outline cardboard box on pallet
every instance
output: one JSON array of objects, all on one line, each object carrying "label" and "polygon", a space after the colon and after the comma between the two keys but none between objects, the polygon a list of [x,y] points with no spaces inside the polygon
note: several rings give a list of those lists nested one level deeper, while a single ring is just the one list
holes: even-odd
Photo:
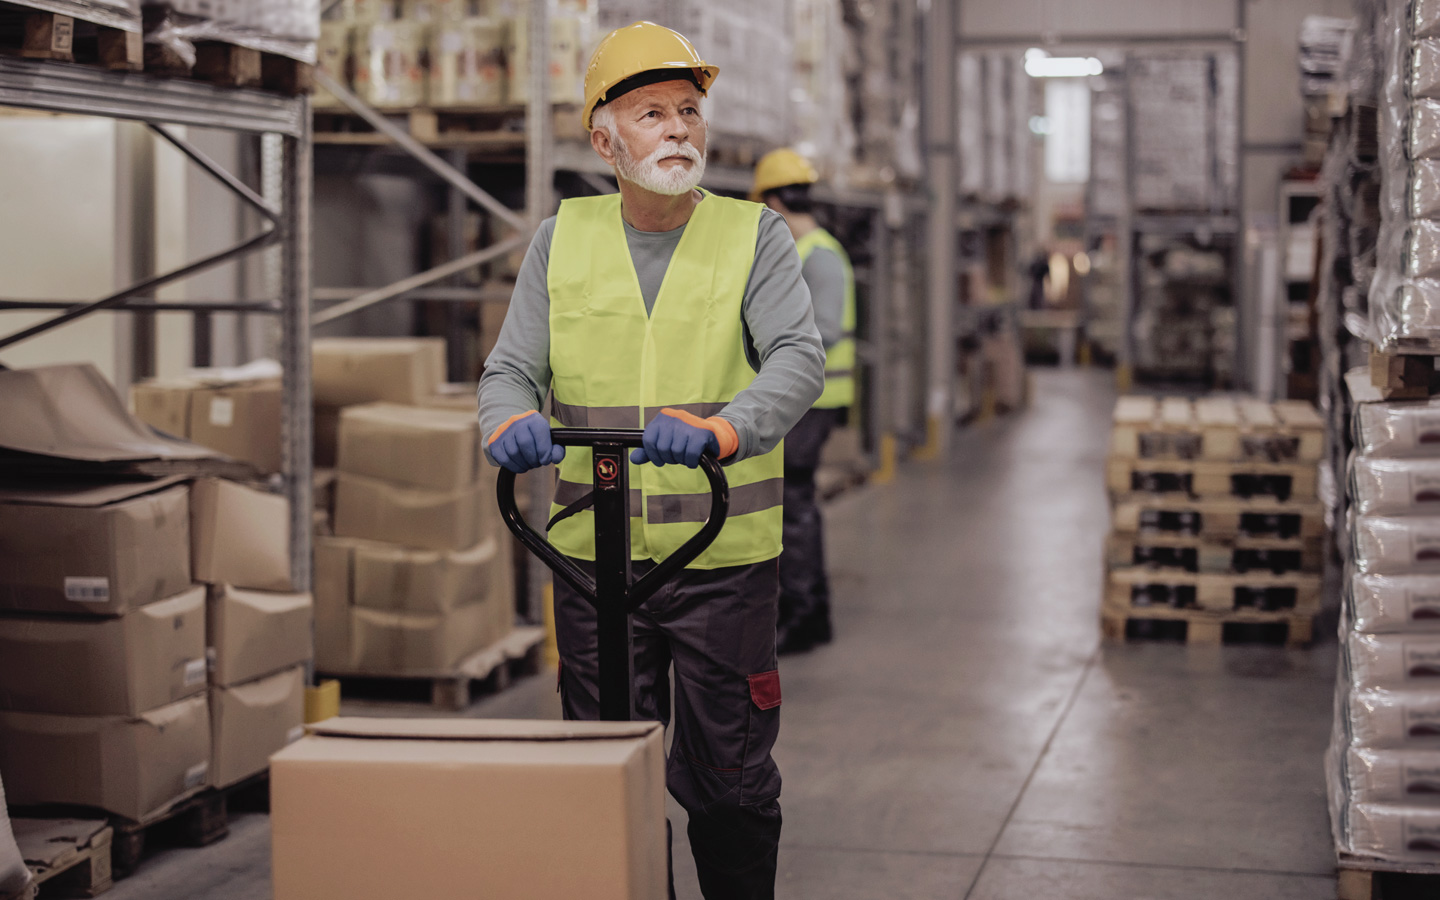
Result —
[{"label": "cardboard box on pallet", "polygon": [[0,773],[10,790],[9,802],[14,805],[71,804],[98,808],[137,821],[200,789],[207,783],[210,755],[208,699],[202,694],[148,712],[140,716],[70,716],[0,711]]},{"label": "cardboard box on pallet", "polygon": [[497,641],[495,602],[492,598],[438,614],[389,612],[359,608],[352,609],[352,672],[359,674],[390,675],[435,675],[451,672],[467,656]]},{"label": "cardboard box on pallet", "polygon": [[302,665],[237,685],[211,688],[210,695],[212,754],[210,769],[210,784],[217,787],[226,787],[264,771],[268,766],[271,755],[301,738],[304,733],[305,670]]},{"label": "cardboard box on pallet", "polygon": [[88,487],[0,491],[0,573],[0,609],[13,611],[115,615],[182,592],[191,585],[189,491],[178,479]]},{"label": "cardboard box on pallet", "polygon": [[223,585],[211,587],[209,601],[209,646],[213,651],[213,684],[224,687],[256,679],[310,661],[313,655],[312,633],[314,620],[314,604],[310,594],[259,592]]},{"label": "cardboard box on pallet", "polygon": [[454,552],[415,550],[389,544],[361,543],[354,547],[351,603],[357,607],[393,612],[446,613],[468,604],[485,600],[493,594],[496,577],[493,569],[509,565],[510,560],[502,557],[499,538],[492,537],[465,551]]},{"label": "cardboard box on pallet", "polygon": [[264,380],[236,383],[210,383],[203,379],[181,378],[146,382],[132,386],[131,395],[136,416],[156,428],[251,464],[264,473],[278,472],[281,467],[281,425],[282,389],[279,380]]},{"label": "cardboard box on pallet", "polygon": [[246,589],[287,592],[293,588],[290,578],[290,515],[287,501],[284,497],[223,480],[210,478],[198,480],[192,488],[190,517],[195,580],[214,584],[229,584]]},{"label": "cardboard box on pallet", "polygon": [[179,595],[111,618],[0,617],[0,708],[13,711],[71,715],[137,715],[204,691],[207,682],[205,649],[206,615],[204,586],[197,586]]},{"label": "cardboard box on pallet", "polygon": [[380,401],[414,404],[433,394],[444,380],[445,362],[445,346],[442,338],[318,338],[312,343],[312,364],[315,403],[320,406],[342,407]]},{"label": "cardboard box on pallet", "polygon": [[479,477],[481,452],[478,421],[475,415],[462,412],[385,403],[348,407],[341,414],[337,468],[343,472],[384,480],[402,486],[454,491],[473,485]]},{"label": "cardboard box on pallet", "polygon": [[327,895],[356,900],[389,900],[397,896],[430,897],[484,896],[553,900],[663,900],[667,895],[663,731],[658,723],[630,723],[464,720],[364,720],[340,718],[312,727],[310,736],[277,754],[271,763],[274,900],[306,900]]},{"label": "cardboard box on pallet", "polygon": [[337,536],[379,541],[426,549],[453,551],[471,548],[493,532],[496,516],[490,511],[494,493],[482,482],[454,491],[446,491],[398,486],[382,480],[341,472],[337,479],[334,530]]}]

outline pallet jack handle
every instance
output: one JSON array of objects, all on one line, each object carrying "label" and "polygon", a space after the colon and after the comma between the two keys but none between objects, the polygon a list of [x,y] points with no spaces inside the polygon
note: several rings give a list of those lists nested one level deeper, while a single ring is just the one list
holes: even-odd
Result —
[{"label": "pallet jack handle", "polygon": [[597,610],[601,719],[625,721],[633,718],[633,668],[629,614],[701,555],[720,534],[730,509],[728,483],[720,463],[709,450],[700,458],[700,467],[709,481],[712,496],[709,516],[696,534],[639,580],[632,580],[630,535],[631,503],[628,450],[642,447],[642,429],[555,428],[551,433],[552,443],[568,447],[589,447],[592,452],[593,502],[596,558],[594,578],[582,570],[525,521],[515,500],[515,473],[502,468],[497,481],[497,497],[503,520],[518,540]]}]

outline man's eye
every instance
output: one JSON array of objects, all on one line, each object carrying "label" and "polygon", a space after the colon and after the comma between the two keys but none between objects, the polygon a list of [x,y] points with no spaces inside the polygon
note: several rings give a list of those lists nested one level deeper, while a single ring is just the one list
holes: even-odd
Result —
[{"label": "man's eye", "polygon": [[651,118],[658,117],[659,113],[653,110],[645,114],[647,118]]}]

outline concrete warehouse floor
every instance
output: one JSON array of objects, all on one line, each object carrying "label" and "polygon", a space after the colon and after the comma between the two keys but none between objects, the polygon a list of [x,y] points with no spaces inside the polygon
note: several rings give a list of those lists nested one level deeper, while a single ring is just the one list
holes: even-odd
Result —
[{"label": "concrete warehouse floor", "polygon": [[[779,896],[806,900],[1030,900],[1194,900],[1315,900],[1335,896],[1322,766],[1331,715],[1335,643],[1322,628],[1322,643],[1309,651],[1260,646],[1191,649],[1174,643],[1100,646],[1097,617],[1107,514],[1102,471],[1113,392],[1106,372],[1037,372],[1034,407],[1022,414],[964,430],[946,465],[909,465],[891,487],[867,487],[828,506],[837,641],[825,649],[781,661],[786,710],[777,755],[785,780]],[[268,822],[252,814],[236,820],[231,837],[209,849],[165,851],[113,890],[111,900],[261,900],[268,897]],[[473,708],[474,716],[559,716],[553,678],[541,675]],[[698,898],[679,809],[674,809],[679,897]],[[421,714],[420,708],[347,705],[347,712]]]}]

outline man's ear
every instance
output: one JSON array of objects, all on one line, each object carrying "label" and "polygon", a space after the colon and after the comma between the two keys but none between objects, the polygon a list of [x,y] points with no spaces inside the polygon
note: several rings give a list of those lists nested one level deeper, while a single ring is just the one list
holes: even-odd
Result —
[{"label": "man's ear", "polygon": [[614,166],[616,159],[614,146],[607,128],[596,128],[591,131],[590,136],[592,147],[607,165]]}]

